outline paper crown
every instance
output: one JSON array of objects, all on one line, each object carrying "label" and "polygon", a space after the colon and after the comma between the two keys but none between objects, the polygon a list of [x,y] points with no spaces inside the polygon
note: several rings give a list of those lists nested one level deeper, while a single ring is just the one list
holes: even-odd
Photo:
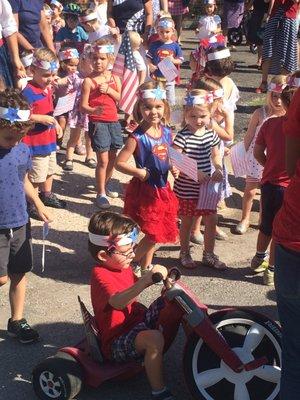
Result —
[{"label": "paper crown", "polygon": [[170,28],[174,27],[174,25],[173,21],[165,19],[160,19],[157,25],[157,26],[163,28]]},{"label": "paper crown", "polygon": [[114,45],[109,44],[107,45],[92,45],[91,47],[91,51],[100,53],[109,54],[113,54],[114,52]]},{"label": "paper crown", "polygon": [[204,0],[204,5],[215,5],[216,3],[216,1],[214,0]]},{"label": "paper crown", "polygon": [[89,239],[91,243],[97,246],[106,247],[111,248],[111,247],[128,245],[129,244],[135,243],[137,242],[138,234],[139,233],[137,228],[134,228],[131,232],[127,234],[123,234],[115,236],[108,236],[100,235],[89,232]]},{"label": "paper crown", "polygon": [[73,48],[69,49],[67,49],[59,52],[58,55],[58,57],[60,61],[72,59],[79,58],[79,53],[77,49]]},{"label": "paper crown", "polygon": [[272,83],[271,81],[268,86],[268,90],[269,92],[282,93],[283,89],[288,85],[284,83],[285,84]]},{"label": "paper crown", "polygon": [[52,72],[58,70],[59,66],[58,62],[56,60],[50,61],[52,62],[37,59],[34,55],[33,57],[32,61],[32,65],[45,70],[49,70]]},{"label": "paper crown", "polygon": [[21,57],[21,61],[23,65],[25,68],[30,66],[32,63],[33,58],[33,54],[29,54],[27,55],[23,55],[25,56]]},{"label": "paper crown", "polygon": [[53,5],[57,7],[62,10],[63,10],[63,6],[59,1],[55,0],[51,0],[50,5]]},{"label": "paper crown", "polygon": [[163,89],[159,87],[158,87],[154,89],[149,89],[143,90],[139,92],[139,97],[142,99],[148,99],[161,100],[165,100],[166,98],[166,91]]},{"label": "paper crown", "polygon": [[94,12],[93,12],[89,14],[84,16],[80,16],[79,19],[80,22],[83,23],[93,20],[98,20],[98,17],[96,13]]},{"label": "paper crown", "polygon": [[205,95],[198,95],[194,96],[189,93],[184,99],[184,105],[187,106],[191,106],[200,105],[209,104],[213,103],[214,98],[212,93],[208,93]]},{"label": "paper crown", "polygon": [[300,78],[289,76],[291,77],[289,77],[287,82],[290,87],[294,87],[299,88],[300,86]]},{"label": "paper crown", "polygon": [[24,122],[29,121],[31,113],[31,111],[29,110],[22,110],[17,108],[9,107],[8,108],[4,107],[0,107],[0,119],[8,120],[12,123],[17,122]]},{"label": "paper crown", "polygon": [[207,54],[207,57],[208,61],[217,60],[227,58],[231,56],[229,49],[225,48],[225,49],[220,50],[210,53]]},{"label": "paper crown", "polygon": [[219,99],[224,97],[224,91],[221,87],[220,89],[217,89],[211,92],[211,93],[213,96],[214,101],[215,99]]}]

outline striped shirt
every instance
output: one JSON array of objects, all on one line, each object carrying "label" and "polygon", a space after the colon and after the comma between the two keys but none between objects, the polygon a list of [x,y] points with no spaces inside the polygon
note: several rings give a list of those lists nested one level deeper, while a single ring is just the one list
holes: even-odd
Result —
[{"label": "striped shirt", "polygon": [[[198,136],[192,133],[186,127],[177,134],[174,140],[174,145],[182,149],[182,153],[197,161],[198,169],[209,175],[211,174],[211,151],[212,147],[219,145],[220,141],[216,133],[211,130],[205,132],[203,136]],[[180,172],[179,178],[175,180],[174,187],[174,191],[177,197],[185,199],[198,199],[199,193],[199,184]]]}]

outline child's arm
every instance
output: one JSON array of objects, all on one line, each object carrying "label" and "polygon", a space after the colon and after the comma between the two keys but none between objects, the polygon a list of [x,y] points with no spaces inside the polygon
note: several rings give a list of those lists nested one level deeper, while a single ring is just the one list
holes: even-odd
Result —
[{"label": "child's arm", "polygon": [[142,71],[138,71],[139,85],[143,84],[145,81],[147,75],[146,70],[140,70]]},{"label": "child's arm", "polygon": [[260,113],[259,109],[256,109],[250,119],[247,131],[244,137],[244,143],[245,149],[247,152],[249,148],[251,143],[252,143],[257,127],[259,124],[259,113]]},{"label": "child's arm", "polygon": [[80,111],[89,114],[93,114],[100,115],[102,111],[102,107],[90,107],[89,104],[89,98],[91,87],[91,82],[89,78],[85,78],[82,85],[82,91],[80,105]]},{"label": "child's arm", "polygon": [[45,223],[46,222],[51,222],[52,220],[51,214],[48,211],[48,210],[40,199],[37,192],[30,181],[28,177],[28,174],[25,175],[24,184],[24,188],[25,194],[28,200],[32,203],[33,203],[39,215]]},{"label": "child's arm", "polygon": [[111,97],[117,102],[120,100],[121,94],[121,82],[119,77],[115,76],[114,77],[117,86],[117,90],[115,90],[111,87],[110,87],[108,83],[103,83],[99,85],[99,87],[100,93],[107,94]]},{"label": "child's arm", "polygon": [[221,182],[223,179],[223,172],[222,161],[219,149],[217,145],[216,145],[212,147],[211,154],[212,163],[215,169],[215,170],[211,177],[212,180],[217,182]]},{"label": "child's arm", "polygon": [[197,67],[197,62],[194,57],[193,52],[190,55],[190,57],[189,64],[192,71],[195,72]]},{"label": "child's arm", "polygon": [[234,127],[234,122],[232,114],[227,111],[224,107],[220,106],[219,108],[218,106],[218,113],[224,118],[225,126],[224,128],[220,125],[213,119],[212,120],[212,129],[216,132],[220,139],[225,141],[229,141],[233,140],[234,134],[233,125]]},{"label": "child's arm", "polygon": [[260,165],[264,166],[266,162],[265,148],[266,147],[258,144],[255,144],[254,149],[254,156],[256,160],[257,160]]},{"label": "child's arm", "polygon": [[147,180],[149,176],[149,172],[147,169],[143,168],[138,168],[128,164],[128,161],[133,154],[136,148],[136,140],[131,137],[129,137],[126,142],[125,146],[124,147],[120,152],[117,157],[116,160],[115,169],[123,173],[137,178],[143,181]]},{"label": "child's arm", "polygon": [[63,136],[63,132],[62,129],[58,123],[58,122],[53,116],[37,114],[32,114],[30,117],[30,118],[33,122],[38,123],[49,126],[50,127],[54,127],[56,130],[56,134],[58,138],[61,138]]},{"label": "child's arm", "polygon": [[123,291],[115,294],[111,296],[108,302],[113,308],[119,310],[123,309],[135,299],[142,291],[148,287],[153,284],[152,275],[157,272],[162,274],[164,280],[167,278],[168,272],[166,268],[160,265],[155,265],[150,271],[137,281],[134,285]]}]

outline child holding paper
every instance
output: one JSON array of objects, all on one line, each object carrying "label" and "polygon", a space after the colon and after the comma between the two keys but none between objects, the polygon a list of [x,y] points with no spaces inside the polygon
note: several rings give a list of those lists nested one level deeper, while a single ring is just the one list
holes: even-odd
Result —
[{"label": "child holding paper", "polygon": [[184,60],[182,50],[178,43],[173,40],[175,29],[174,21],[170,18],[161,18],[157,25],[157,31],[160,39],[150,45],[147,55],[151,77],[155,80],[166,83],[167,99],[170,105],[172,106],[176,104],[175,89],[175,72],[173,79],[168,81],[168,80],[159,69],[159,63],[166,59],[172,63],[171,65],[177,66],[181,65]]},{"label": "child holding paper", "polygon": [[[217,218],[216,209],[217,203],[209,209],[197,209],[200,188],[201,184],[205,184],[209,180],[217,184],[222,182],[223,178],[223,173],[222,162],[219,150],[220,139],[216,133],[212,128],[211,109],[213,99],[210,93],[206,91],[197,89],[193,89],[184,100],[184,119],[187,126],[177,134],[174,140],[173,147],[187,156],[196,160],[198,167],[198,182],[195,182],[182,172],[179,175],[174,184],[174,191],[179,200],[179,215],[181,219],[180,234],[180,241],[181,245],[180,256],[180,261],[183,267],[190,269],[196,268],[196,265],[191,256],[189,249],[190,236],[194,217],[205,216],[204,248],[203,255],[202,264],[215,269],[222,270],[227,268],[225,264],[219,260],[218,256],[214,252]],[[211,176],[212,165],[215,170]]]},{"label": "child holding paper", "polygon": [[[172,142],[172,136],[170,128],[166,126],[170,117],[170,108],[166,98],[166,91],[162,89],[159,83],[149,81],[139,87],[138,98],[133,114],[135,120],[140,124],[128,139],[125,146],[118,155],[116,162],[116,169],[128,175],[133,177],[128,186],[125,197],[124,208],[124,213],[134,219],[140,226],[144,236],[135,251],[136,255],[134,260],[140,264],[141,272],[146,272],[152,262],[156,243],[175,243],[178,237],[177,218],[178,202],[168,183],[168,173],[171,168],[168,149]],[[132,166],[129,161],[133,154],[137,166]]]}]

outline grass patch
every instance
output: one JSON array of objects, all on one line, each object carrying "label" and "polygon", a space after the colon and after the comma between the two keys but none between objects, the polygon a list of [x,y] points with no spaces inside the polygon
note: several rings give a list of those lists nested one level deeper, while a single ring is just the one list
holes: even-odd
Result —
[{"label": "grass patch", "polygon": [[255,106],[259,107],[264,105],[265,103],[265,97],[263,96],[258,96],[260,97],[255,97],[255,98],[248,101],[246,102],[248,103],[244,103],[241,105],[246,106]]}]

